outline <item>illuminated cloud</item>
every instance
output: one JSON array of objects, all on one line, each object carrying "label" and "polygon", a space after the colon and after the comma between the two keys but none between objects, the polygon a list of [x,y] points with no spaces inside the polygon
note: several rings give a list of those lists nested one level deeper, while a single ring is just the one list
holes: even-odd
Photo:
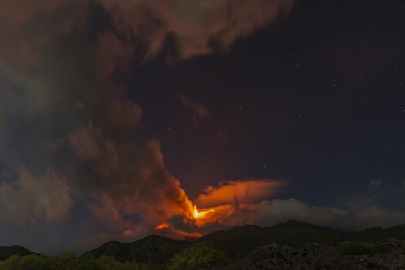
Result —
[{"label": "illuminated cloud", "polygon": [[200,195],[196,201],[201,210],[213,209],[215,211],[208,214],[206,219],[199,221],[203,226],[213,222],[227,227],[238,226],[246,224],[252,224],[264,227],[270,227],[291,220],[295,220],[321,226],[343,230],[364,229],[376,226],[388,227],[398,224],[405,223],[405,212],[401,211],[386,210],[375,205],[364,205],[361,209],[347,210],[336,207],[329,207],[310,205],[296,199],[279,199],[267,200],[276,195],[286,183],[286,181],[262,180],[253,180],[249,181],[232,181],[226,182],[217,187],[208,187],[205,191],[205,193]]},{"label": "illuminated cloud", "polygon": [[239,203],[246,205],[256,204],[268,199],[278,193],[281,189],[286,184],[286,180],[269,180],[265,179],[261,180],[254,180],[234,181],[222,181],[218,187],[210,186],[204,190],[204,193],[199,196],[196,201],[197,207],[203,208],[226,205],[230,205],[235,203],[235,199],[237,199]]},{"label": "illuminated cloud", "polygon": [[[72,197],[68,197],[56,188],[72,191],[76,197],[89,202],[84,205],[92,215],[104,223],[116,234],[147,228],[151,230],[174,215],[184,215],[186,219],[192,217],[191,203],[177,179],[170,175],[165,166],[159,144],[156,140],[147,140],[139,144],[128,143],[128,137],[141,127],[141,108],[127,99],[125,83],[115,78],[129,73],[133,50],[132,44],[123,42],[112,32],[95,32],[95,40],[89,39],[88,24],[77,17],[87,18],[88,5],[66,2],[58,2],[54,4],[32,4],[32,8],[25,10],[19,2],[14,4],[2,3],[1,13],[16,13],[20,6],[27,14],[10,22],[17,35],[9,35],[8,44],[1,43],[10,54],[2,54],[0,72],[4,80],[1,103],[6,124],[0,128],[0,163],[3,169],[19,163],[26,168],[21,177],[5,183],[2,178],[1,192],[16,196],[2,196],[2,208],[0,219],[19,224],[28,223],[34,224],[41,220],[51,223],[65,221],[73,202]],[[48,175],[72,175],[70,179],[45,180],[29,175],[46,175],[46,168],[53,172]],[[34,54],[28,57],[10,44],[36,45],[29,51]],[[66,197],[65,201],[56,203],[53,199]],[[33,32],[24,32],[25,27],[33,28]],[[50,197],[43,196],[42,192],[50,192]],[[59,213],[52,213],[52,204]],[[28,205],[35,207],[32,215],[28,214],[32,209]],[[13,91],[16,87],[21,90],[17,93]],[[57,22],[51,25],[47,19]],[[47,175],[45,179],[56,179]]]},{"label": "illuminated cloud", "polygon": [[[88,184],[89,196],[95,199],[97,203],[87,205],[90,211],[102,220],[111,225],[110,228],[115,231],[119,231],[139,226],[152,228],[166,221],[171,217],[175,215],[191,215],[188,197],[180,187],[179,181],[169,174],[165,167],[162,154],[157,141],[151,141],[140,150],[133,146],[122,146],[118,148],[114,145],[106,143],[107,148],[101,158],[95,162],[92,162],[92,170],[93,180]],[[140,221],[137,223],[126,217],[135,217]]]},{"label": "illuminated cloud", "polygon": [[275,196],[282,188],[286,184],[286,180],[266,180],[268,179],[254,180],[234,181],[224,181],[220,183],[218,187],[209,186],[196,200],[196,204],[200,210],[214,210],[211,212],[207,213],[206,217],[200,220],[197,220],[197,225],[201,226],[213,222],[229,226],[241,225],[254,222],[258,214],[258,207],[261,202]]},{"label": "illuminated cloud", "polygon": [[197,232],[193,233],[190,233],[174,228],[172,224],[168,223],[163,223],[155,227],[155,229],[154,233],[157,233],[164,236],[174,239],[190,240],[195,239],[201,237],[201,234]]},{"label": "illuminated cloud", "polygon": [[[0,163],[2,170],[12,170],[15,163],[21,165],[14,178],[0,177],[0,221],[16,224],[62,223],[68,220],[73,206],[85,208],[91,216],[103,223],[111,231],[100,235],[115,237],[132,238],[154,232],[155,228],[175,216],[183,216],[182,222],[193,228],[215,221],[233,225],[252,218],[257,202],[272,195],[279,187],[275,181],[239,182],[233,181],[223,182],[218,190],[208,189],[196,202],[202,206],[212,204],[218,212],[211,212],[196,219],[193,213],[193,204],[180,186],[180,182],[167,171],[158,140],[148,140],[135,144],[127,139],[142,127],[141,119],[142,109],[127,98],[125,81],[119,79],[129,75],[132,67],[161,52],[169,36],[174,35],[177,53],[169,57],[185,59],[219,50],[226,50],[232,42],[284,16],[291,9],[293,1],[256,1],[252,4],[241,1],[152,1],[127,2],[123,1],[4,1],[0,3],[0,32],[3,38],[0,44],[0,77],[2,84],[0,103],[0,118],[3,123],[0,127]],[[96,6],[104,10],[112,19],[114,31],[92,29],[89,25],[89,15]],[[205,117],[209,114],[204,106],[184,96],[179,99],[194,112],[196,119]],[[178,237],[196,237],[198,233],[181,231],[170,224],[161,233]],[[215,197],[230,193],[222,199]]]},{"label": "illuminated cloud", "polygon": [[[157,232],[174,237],[195,237],[199,226],[216,224],[230,226],[252,223],[268,227],[291,218],[326,226],[340,224],[345,228],[353,227],[360,228],[370,224],[392,225],[405,220],[403,212],[389,212],[373,206],[354,213],[336,208],[310,206],[297,200],[268,200],[275,197],[287,182],[271,180],[224,181],[217,187],[210,186],[195,200],[199,213],[207,213],[196,218],[193,213],[193,205],[177,179],[167,171],[158,140],[149,140],[136,144],[130,143],[128,138],[142,127],[142,109],[128,100],[125,82],[118,79],[129,74],[135,59],[143,61],[162,52],[166,54],[165,48],[168,37],[174,37],[175,52],[167,58],[185,59],[227,49],[237,39],[251,34],[256,30],[280,19],[290,11],[294,1],[102,1],[89,3],[80,1],[4,1],[0,3],[0,31],[4,38],[0,44],[0,72],[2,83],[0,103],[0,161],[2,168],[12,169],[14,164],[22,164],[14,179],[3,176],[0,181],[0,221],[22,225],[44,222],[59,223],[68,220],[72,207],[81,200],[90,215],[108,227],[109,233],[102,232],[103,239],[112,238],[122,239],[139,237],[152,232]],[[115,31],[91,31],[87,20],[93,5],[100,5],[111,19]],[[207,117],[209,113],[204,105],[180,94],[180,101],[192,111],[195,119]],[[182,216],[182,222],[191,227],[190,232],[180,230],[169,221],[176,216]],[[371,186],[381,186],[381,181],[372,181]]]}]

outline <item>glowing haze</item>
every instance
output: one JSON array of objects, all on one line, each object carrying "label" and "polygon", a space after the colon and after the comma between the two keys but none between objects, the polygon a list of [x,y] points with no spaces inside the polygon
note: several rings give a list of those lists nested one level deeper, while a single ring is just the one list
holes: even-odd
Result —
[{"label": "glowing haze", "polygon": [[[220,125],[201,100],[196,100],[187,94],[184,88],[174,84],[173,105],[168,106],[164,91],[157,89],[147,98],[141,84],[143,73],[138,71],[157,59],[161,60],[149,81],[163,81],[159,68],[166,68],[176,74],[176,68],[191,62],[202,63],[209,57],[219,58],[227,54],[235,43],[246,39],[263,29],[272,30],[289,15],[297,2],[284,0],[236,1],[232,0],[216,1],[92,1],[0,1],[0,229],[6,236],[1,244],[20,244],[39,252],[82,251],[112,239],[132,241],[149,234],[156,233],[179,239],[192,239],[214,230],[247,224],[271,225],[294,218],[326,226],[340,225],[346,228],[362,228],[370,224],[377,225],[383,219],[386,226],[405,220],[403,211],[386,211],[374,206],[352,212],[335,207],[321,207],[309,205],[296,199],[276,199],[282,191],[287,189],[292,179],[268,179],[269,177],[249,177],[249,171],[224,179],[211,176],[208,167],[186,168],[191,176],[186,179],[179,179],[168,170],[168,161],[184,167],[181,158],[167,158],[168,152],[179,153],[180,146],[173,146],[173,151],[164,150],[164,145],[170,145],[173,136],[187,141],[188,133],[177,131],[163,144],[164,132],[172,132],[170,116],[177,114],[169,110],[170,106],[184,108],[190,119],[192,127],[211,125],[215,131],[211,134],[200,133],[206,140],[200,151],[216,151],[212,138],[224,143],[231,133],[245,135],[242,121],[254,122],[257,116],[241,119],[233,117],[245,109],[231,101],[238,109],[229,117],[219,114],[232,129],[227,130]],[[230,153],[213,169],[226,171],[226,161],[238,170]],[[199,188],[185,191],[184,184],[197,186],[193,180],[203,175],[211,179],[199,181]],[[270,131],[264,141],[271,141],[271,133],[281,131],[267,123],[272,116],[265,119]],[[244,157],[245,162],[255,162],[254,156],[241,151],[238,155]],[[272,113],[277,113],[284,99],[277,99]],[[155,115],[162,118],[158,123],[149,120],[145,115]],[[220,74],[211,80],[225,85]],[[238,63],[225,64],[227,70],[236,67]],[[211,101],[220,103],[229,97],[225,96]],[[241,85],[253,93],[255,89],[247,85]],[[370,188],[383,184],[375,180]],[[201,80],[193,83],[204,85],[208,82]],[[252,103],[252,111],[257,112],[257,106]],[[165,131],[150,127],[163,126]],[[210,66],[218,66],[215,58]],[[284,64],[275,57],[273,62]],[[235,145],[242,144],[238,137]],[[191,67],[184,76],[189,77]],[[221,92],[222,85],[214,90]],[[294,58],[294,68],[299,66]]]},{"label": "glowing haze", "polygon": [[[235,198],[242,199],[239,182],[229,182],[229,188],[219,187],[216,194],[213,187],[194,203],[180,186],[180,181],[170,174],[166,168],[159,141],[147,138],[140,143],[133,143],[128,139],[143,128],[142,108],[128,99],[124,77],[129,75],[132,67],[146,62],[161,51],[168,36],[174,35],[178,48],[177,55],[167,55],[167,62],[171,62],[213,52],[215,48],[225,50],[236,39],[250,34],[256,29],[284,16],[292,6],[293,2],[279,1],[257,1],[252,6],[245,2],[169,1],[71,1],[2,1],[0,5],[0,29],[3,38],[0,47],[1,102],[0,151],[1,176],[0,187],[0,223],[27,227],[50,223],[59,224],[71,222],[71,212],[85,211],[94,218],[84,226],[90,230],[96,225],[106,231],[80,239],[73,243],[81,249],[112,238],[124,239],[129,237],[133,239],[155,232],[178,238],[199,237],[199,228],[210,223],[233,223],[230,218],[240,207],[250,209],[251,205],[239,205]],[[257,185],[266,186],[265,193],[259,193],[262,200],[273,194],[274,181],[260,180]],[[97,12],[104,15],[101,19],[110,21],[111,27],[107,29],[97,29],[94,17]],[[170,220],[177,215],[189,229],[176,229]],[[182,96],[182,101],[194,106],[194,102]],[[249,185],[249,192],[256,188],[254,179]],[[219,41],[218,46],[212,46],[211,41]],[[246,18],[254,18],[247,25]]]}]

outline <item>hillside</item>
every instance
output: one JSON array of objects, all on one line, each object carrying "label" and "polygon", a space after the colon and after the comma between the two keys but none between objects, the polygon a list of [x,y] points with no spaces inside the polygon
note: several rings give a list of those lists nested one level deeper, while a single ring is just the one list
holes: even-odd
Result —
[{"label": "hillside", "polygon": [[105,243],[99,247],[88,252],[93,254],[96,259],[103,256],[112,256],[117,260],[123,262],[127,261],[131,262],[134,261],[138,263],[168,263],[174,255],[190,243],[187,242],[179,241],[157,235],[150,235],[131,243],[121,243],[117,241],[112,241]]},{"label": "hillside", "polygon": [[[74,261],[79,264],[88,259],[100,263],[110,260],[115,260],[119,263],[130,262],[134,264],[135,269],[162,269],[167,269],[175,255],[184,253],[184,249],[188,255],[196,243],[203,249],[207,247],[223,253],[230,262],[235,263],[247,257],[253,250],[270,245],[278,245],[291,248],[300,248],[310,243],[332,249],[344,242],[365,243],[374,243],[387,241],[393,238],[400,240],[405,240],[405,224],[383,229],[379,227],[372,228],[361,231],[343,232],[292,220],[275,226],[264,228],[252,225],[239,226],[226,230],[217,231],[204,236],[192,242],[178,241],[161,236],[151,235],[131,243],[124,243],[116,241],[110,241],[93,250],[86,252]],[[0,261],[5,260],[15,253],[22,257],[34,253],[18,245],[8,247],[0,247]]]},{"label": "hillside", "polygon": [[267,228],[271,231],[299,231],[308,231],[308,232],[313,231],[322,232],[320,231],[326,232],[330,232],[337,231],[326,227],[319,226],[306,223],[294,220],[289,220],[287,221],[279,224],[272,227]]},{"label": "hillside", "polygon": [[225,251],[230,258],[235,260],[243,258],[249,254],[249,252],[258,247],[267,245],[274,242],[287,245],[299,245],[307,242],[311,242],[328,245],[338,241],[342,232],[293,220],[291,220],[272,227],[263,228],[258,226],[248,225],[237,227],[224,231],[218,231],[204,236],[197,240],[198,241],[212,244],[217,249]]},{"label": "hillside", "polygon": [[379,241],[387,240],[393,238],[401,240],[405,240],[405,224],[383,229],[380,227],[370,228],[362,231],[344,232],[301,222],[292,220],[270,227],[264,228],[257,226],[247,225],[240,227],[235,227],[229,230],[223,231],[218,231],[204,236],[196,241],[212,244],[215,248],[225,251],[231,259],[236,260],[244,258],[254,249],[258,247],[268,245],[274,243],[291,246],[298,246],[307,243],[315,243],[327,246],[331,246],[337,243],[348,241],[358,241],[362,242]]},{"label": "hillside", "polygon": [[[253,225],[237,226],[228,230],[215,231],[196,240],[199,243],[206,243],[216,249],[224,251],[230,259],[234,261],[245,258],[253,249],[274,243],[291,246],[296,246],[304,244],[308,242],[329,246],[339,242],[350,241],[359,241],[363,242],[374,241],[382,241],[392,238],[405,239],[405,225],[400,225],[384,229],[379,227],[367,229],[362,231],[344,232],[293,220],[274,226],[264,228]],[[153,262],[164,263],[169,262],[173,255],[194,242],[177,241],[161,236],[148,236],[132,243],[107,242],[95,250],[90,251],[96,258],[105,255],[109,255],[113,256],[120,261],[135,261],[139,263],[144,263]]]},{"label": "hillside", "polygon": [[30,255],[35,253],[29,250],[24,247],[16,245],[12,245],[14,246],[0,246],[0,261],[6,260],[7,259],[12,255],[17,254],[21,256],[25,256]]},{"label": "hillside", "polygon": [[318,269],[341,270],[355,270],[359,269],[380,270],[405,270],[405,241],[391,239],[379,242],[363,244],[358,242],[346,242],[332,247],[319,245],[310,243],[294,247],[276,244],[275,243],[253,250],[247,257],[228,266],[223,266],[216,268],[208,268],[211,270],[242,270],[246,269],[255,270],[287,270],[294,269],[309,270]]}]

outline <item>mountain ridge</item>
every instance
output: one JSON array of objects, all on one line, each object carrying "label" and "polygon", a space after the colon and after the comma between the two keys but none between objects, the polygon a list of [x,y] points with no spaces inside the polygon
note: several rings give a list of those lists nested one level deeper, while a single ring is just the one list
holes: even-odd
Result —
[{"label": "mountain ridge", "polygon": [[[150,235],[132,242],[127,242],[111,241],[104,243],[98,247],[83,253],[84,254],[91,253],[95,258],[99,258],[103,256],[113,256],[116,260],[121,262],[130,261],[140,263],[168,263],[175,254],[182,251],[185,248],[195,243],[204,243],[214,248],[225,252],[231,260],[238,260],[244,258],[254,249],[274,243],[290,246],[298,246],[309,242],[328,246],[332,246],[336,243],[347,241],[358,241],[362,242],[373,241],[380,241],[392,238],[405,240],[405,223],[388,228],[374,227],[359,231],[344,232],[295,220],[288,220],[271,227],[263,227],[247,224],[243,226],[236,226],[227,230],[218,230],[203,236],[193,241],[182,241],[173,239],[159,235]],[[0,247],[0,261],[5,259],[14,254],[23,255],[37,254],[21,246],[13,245],[15,246]]]}]

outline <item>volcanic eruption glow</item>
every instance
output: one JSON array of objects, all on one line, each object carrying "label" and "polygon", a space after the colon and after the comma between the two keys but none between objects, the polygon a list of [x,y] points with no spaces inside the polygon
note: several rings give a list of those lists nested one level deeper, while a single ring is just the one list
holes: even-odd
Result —
[{"label": "volcanic eruption glow", "polygon": [[170,228],[170,225],[167,223],[163,223],[155,227],[156,230],[160,230]]},{"label": "volcanic eruption glow", "polygon": [[276,192],[286,183],[281,180],[276,181],[267,179],[260,180],[230,181],[221,182],[218,187],[209,186],[194,202],[189,198],[184,190],[180,188],[182,196],[179,201],[180,206],[172,216],[183,217],[183,223],[188,229],[184,230],[184,225],[181,230],[176,224],[179,222],[170,218],[161,220],[161,223],[156,224],[154,228],[157,233],[174,238],[185,239],[197,238],[201,236],[200,228],[215,223],[219,226],[236,226],[249,223],[257,217],[258,205],[263,201]]},{"label": "volcanic eruption glow", "polygon": [[[201,227],[209,223],[213,223],[214,222],[218,220],[213,216],[209,216],[208,214],[210,213],[214,213],[216,211],[213,209],[206,210],[200,211],[198,211],[197,206],[190,201],[187,203],[191,206],[190,209],[192,213],[191,218],[189,213],[185,213],[185,220],[198,227]],[[170,231],[173,233],[180,234],[182,233],[178,231],[169,223],[165,222],[155,227],[155,230],[160,231]],[[201,236],[199,233],[181,235],[184,237],[191,237],[195,238]]]},{"label": "volcanic eruption glow", "polygon": [[214,209],[210,209],[206,211],[198,211],[196,205],[194,205],[194,209],[193,212],[194,218],[202,218],[208,214],[208,213],[213,212],[214,212]]}]

